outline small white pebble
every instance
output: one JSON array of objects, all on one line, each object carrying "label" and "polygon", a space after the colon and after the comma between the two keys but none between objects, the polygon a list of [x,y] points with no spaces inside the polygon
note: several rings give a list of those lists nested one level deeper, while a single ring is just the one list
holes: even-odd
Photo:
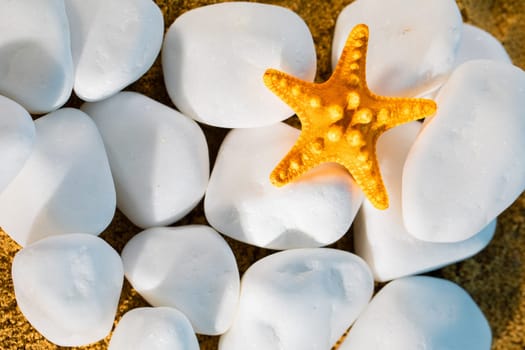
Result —
[{"label": "small white pebble", "polygon": [[293,350],[309,350],[330,349],[345,331],[365,308],[371,297],[373,290],[373,279],[367,265],[357,256],[345,251],[323,248],[314,249],[294,249],[275,253],[254,263],[246,272],[242,278],[240,303],[235,321],[231,329],[221,337],[218,350],[266,350],[270,349]]},{"label": "small white pebble", "polygon": [[161,48],[164,30],[163,16],[158,6],[152,0],[92,0],[88,1],[80,0],[69,0],[65,2],[71,30],[71,42],[73,59],[75,67],[75,78],[74,89],[76,94],[85,101],[97,101],[108,97],[116,93],[139,78],[151,67]]},{"label": "small white pebble", "polygon": [[368,263],[377,281],[386,281],[405,276],[423,273],[470,257],[488,245],[494,234],[496,226],[496,219],[480,232],[465,241],[450,243],[439,243],[420,241],[407,232],[403,222],[401,203],[401,188],[403,167],[408,153],[421,127],[421,122],[412,122],[392,129],[383,134],[377,144],[377,153],[383,179],[389,195],[390,205],[387,210],[378,210],[366,199],[362,205],[354,225],[354,244],[356,253]]},{"label": "small white pebble", "polygon": [[0,225],[17,243],[23,246],[48,236],[80,232],[98,235],[108,226],[112,219],[116,208],[116,195],[108,161],[101,137],[93,121],[82,111],[70,108],[63,108],[36,120],[36,140],[33,151],[21,171],[0,194]]},{"label": "small white pebble", "polygon": [[164,307],[151,308],[149,307],[137,308],[130,310],[122,317],[112,335],[108,349],[113,350],[199,350],[199,343],[190,323],[184,314],[174,308]]},{"label": "small white pebble", "polygon": [[32,119],[28,112],[19,104],[8,98],[0,96],[0,162],[2,169],[0,172],[0,192],[18,175],[34,148],[35,138],[35,127]]},{"label": "small white pebble", "polygon": [[525,190],[525,158],[522,153],[525,148],[525,120],[523,113],[525,106],[525,71],[506,63],[485,60],[467,61],[460,66],[441,89],[436,99],[438,110],[435,116],[426,119],[422,131],[418,136],[407,157],[403,174],[402,196],[403,216],[406,229],[415,237],[421,240],[435,242],[456,242],[468,239],[480,231],[513,202]]},{"label": "small white pebble", "polygon": [[455,63],[455,68],[468,61],[483,59],[492,60],[512,64],[511,60],[503,45],[494,36],[478,27],[465,23],[463,27],[462,37],[459,45]]},{"label": "small white pebble", "polygon": [[0,95],[4,95],[18,102],[31,113],[45,113],[55,110],[64,104],[71,95],[74,79],[74,72],[71,52],[69,24],[63,0],[25,0],[23,1],[0,1]]},{"label": "small white pebble", "polygon": [[413,276],[392,281],[380,290],[354,324],[339,350],[353,350],[357,349],[376,350],[410,350],[414,349],[436,350],[440,349],[455,350],[490,350],[492,337],[488,322],[479,308],[465,290],[452,282],[442,279],[423,276]]},{"label": "small white pebble", "polygon": [[291,116],[295,113],[263,84],[263,75],[267,68],[279,69],[305,80],[312,81],[316,70],[316,57],[314,45],[310,32],[304,21],[295,13],[283,7],[258,3],[238,2],[228,2],[201,7],[189,11],[178,17],[170,27],[165,38],[162,54],[162,61],[164,78],[169,95],[176,106],[185,114],[203,123],[215,126],[232,128],[247,127],[255,127],[272,124]]},{"label": "small white pebble", "polygon": [[123,282],[123,269],[121,260],[117,252],[103,240],[91,234],[72,234],[49,237],[27,246],[15,255],[12,267],[14,290],[18,306],[31,325],[47,339],[60,346],[80,346],[95,342],[107,336],[111,330],[115,316]]},{"label": "small white pebble", "polygon": [[103,138],[115,182],[118,208],[136,225],[145,228],[170,224],[181,218],[193,209],[203,196],[208,183],[209,169],[208,147],[204,134],[196,122],[174,110],[143,95],[132,92],[122,92],[103,101],[83,104],[82,109],[93,118]]},{"label": "small white pebble", "polygon": [[235,239],[257,246],[274,249],[283,249],[309,247],[317,247],[330,244],[342,237],[348,230],[362,202],[363,194],[345,169],[335,164],[324,164],[311,170],[296,181],[279,188],[271,183],[269,177],[273,169],[293,145],[299,135],[299,131],[283,123],[279,123],[266,127],[234,130],[229,133],[221,146],[210,180],[204,203],[205,214],[209,223],[220,232]]},{"label": "small white pebble", "polygon": [[211,335],[217,335],[226,331],[231,325],[237,309],[239,294],[239,274],[235,258],[231,249],[223,238],[210,227],[198,225],[169,228],[152,228],[139,233],[128,242],[122,252],[122,258],[126,277],[137,292],[153,306],[168,306],[177,308],[188,317],[196,333]]}]

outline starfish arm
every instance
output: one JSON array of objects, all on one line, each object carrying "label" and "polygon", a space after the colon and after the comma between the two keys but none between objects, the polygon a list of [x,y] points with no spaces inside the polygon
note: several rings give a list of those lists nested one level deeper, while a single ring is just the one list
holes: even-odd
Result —
[{"label": "starfish arm", "polygon": [[270,181],[276,186],[283,186],[293,181],[316,166],[322,163],[322,158],[316,156],[316,152],[318,153],[322,152],[322,145],[318,145],[319,140],[310,141],[305,139],[301,135],[293,147],[274,169],[270,175]]},{"label": "starfish arm", "polygon": [[309,101],[309,97],[312,92],[317,92],[318,88],[316,84],[299,79],[280,71],[273,69],[267,69],[263,76],[263,80],[266,86],[276,95],[293,109],[298,115],[306,110],[305,102]]},{"label": "starfish arm", "polygon": [[379,125],[383,125],[385,130],[398,126],[405,123],[425,118],[434,114],[437,110],[437,106],[434,100],[418,98],[399,98],[387,97],[373,96],[374,101],[370,104],[377,112],[376,121]]},{"label": "starfish arm", "polygon": [[330,80],[344,81],[349,87],[355,87],[359,86],[368,90],[366,83],[366,59],[368,43],[369,33],[368,27],[364,24],[359,24],[353,28],[349,35],[337,65]]},{"label": "starfish arm", "polygon": [[378,162],[375,153],[375,146],[369,152],[370,157],[365,161],[356,159],[350,163],[343,163],[343,165],[350,173],[359,187],[360,187],[367,199],[378,209],[387,209],[389,206],[389,201],[387,192],[384,184],[382,178]]}]

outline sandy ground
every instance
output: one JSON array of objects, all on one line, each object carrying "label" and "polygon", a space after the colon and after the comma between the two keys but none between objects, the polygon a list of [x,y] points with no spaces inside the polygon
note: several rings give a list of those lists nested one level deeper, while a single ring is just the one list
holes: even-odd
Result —
[{"label": "sandy ground", "polygon": [[[490,322],[494,338],[493,349],[504,350],[525,350],[525,255],[525,195],[523,194],[516,202],[500,216],[496,235],[489,247],[475,257],[433,273],[456,282],[468,291],[479,305]],[[464,19],[492,33],[504,44],[516,65],[525,68],[525,0],[458,0]],[[20,248],[4,233],[0,231],[0,349],[57,349],[61,348],[48,342],[32,328],[19,311],[14,297],[10,269],[13,256]],[[326,80],[330,73],[330,50],[333,31],[338,12],[352,1],[295,0],[263,1],[287,7],[298,13],[307,23],[313,35],[317,50],[318,62],[318,81]],[[166,93],[159,60],[143,78],[127,89],[144,93],[169,106],[173,106]],[[117,213],[111,225],[101,236],[120,252],[125,243],[140,230],[134,226],[121,214]],[[184,1],[156,0],[163,12],[167,27],[182,13],[192,8],[220,1]],[[228,240],[235,252],[242,273],[253,262],[271,252]],[[125,281],[118,311],[117,320],[127,311],[135,307],[148,305]],[[211,160],[215,158],[218,147],[225,134],[225,130],[203,126],[209,142]],[[196,209],[177,225],[205,222],[201,203]],[[217,337],[204,337],[199,337],[202,350],[217,349]],[[352,250],[351,232],[336,244],[338,248]],[[81,349],[107,349],[108,338]],[[78,106],[80,101],[73,96],[67,105]]]}]

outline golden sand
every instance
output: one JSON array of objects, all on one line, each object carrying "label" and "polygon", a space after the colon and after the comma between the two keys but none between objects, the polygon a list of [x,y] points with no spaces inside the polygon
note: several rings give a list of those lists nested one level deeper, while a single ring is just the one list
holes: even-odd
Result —
[{"label": "golden sand", "polygon": [[[456,282],[468,291],[484,312],[491,326],[494,338],[493,349],[502,350],[525,350],[525,255],[525,194],[500,216],[495,237],[488,248],[473,258],[433,273]],[[525,0],[458,0],[464,19],[492,33],[503,43],[516,65],[525,70]],[[4,233],[0,231],[0,349],[58,349],[62,348],[48,342],[29,325],[16,306],[10,274],[10,268],[13,256],[20,248]],[[299,14],[307,23],[313,35],[316,46],[318,59],[318,70],[317,81],[325,81],[330,75],[330,50],[333,31],[337,14],[352,0],[276,0],[267,2],[287,7]],[[163,82],[160,64],[158,59],[154,66],[143,78],[128,89],[141,92],[169,106],[173,106],[167,95]],[[119,253],[126,242],[141,230],[134,226],[121,214],[117,213],[111,225],[102,235]],[[166,26],[172,23],[176,17],[189,9],[220,1],[190,0],[186,1],[156,0],[163,12]],[[269,251],[229,240],[237,258],[241,273],[253,262],[270,253]],[[148,305],[126,282],[118,309],[117,320],[131,308]],[[209,142],[211,160],[214,158],[226,130],[203,126]],[[201,203],[198,207],[177,225],[205,222]],[[199,336],[202,350],[213,350],[217,348],[217,337]],[[338,248],[352,250],[351,233],[335,244]],[[110,336],[100,342],[78,349],[106,349]],[[72,98],[68,105],[79,106],[79,99]]]}]

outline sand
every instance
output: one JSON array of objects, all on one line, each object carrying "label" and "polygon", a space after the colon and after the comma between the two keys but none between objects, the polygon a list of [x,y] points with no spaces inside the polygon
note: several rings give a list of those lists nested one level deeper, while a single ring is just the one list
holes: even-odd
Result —
[{"label": "sand", "polygon": [[[473,258],[432,273],[432,275],[445,277],[459,284],[469,292],[488,318],[494,336],[493,349],[504,350],[525,350],[525,251],[525,193],[500,216],[495,237],[488,248]],[[464,19],[492,33],[503,43],[516,65],[525,70],[525,0],[458,0]],[[58,349],[62,348],[48,342],[32,328],[18,310],[14,296],[10,268],[13,256],[20,248],[4,232],[0,233],[0,349]],[[298,13],[307,23],[313,35],[317,50],[318,62],[317,82],[325,80],[330,76],[330,50],[333,31],[338,12],[351,1],[296,0],[262,1],[287,7]],[[169,106],[173,106],[167,95],[163,82],[160,64],[158,59],[151,70],[139,81],[126,89],[141,92]],[[126,242],[141,230],[134,226],[121,214],[117,213],[112,223],[101,236],[120,252]],[[184,1],[156,0],[164,14],[166,26],[172,23],[176,17],[189,9],[219,1]],[[242,273],[253,262],[272,252],[228,240],[234,250]],[[117,321],[124,313],[132,308],[148,304],[125,282],[118,310]],[[222,129],[203,127],[209,142],[211,160],[215,158],[218,147],[226,131]],[[176,225],[205,222],[201,203],[194,211]],[[201,350],[217,349],[217,337],[200,336]],[[352,250],[351,232],[334,245],[338,248]],[[110,336],[102,341],[79,349],[106,349]],[[73,96],[67,105],[79,106],[80,101]]]}]

